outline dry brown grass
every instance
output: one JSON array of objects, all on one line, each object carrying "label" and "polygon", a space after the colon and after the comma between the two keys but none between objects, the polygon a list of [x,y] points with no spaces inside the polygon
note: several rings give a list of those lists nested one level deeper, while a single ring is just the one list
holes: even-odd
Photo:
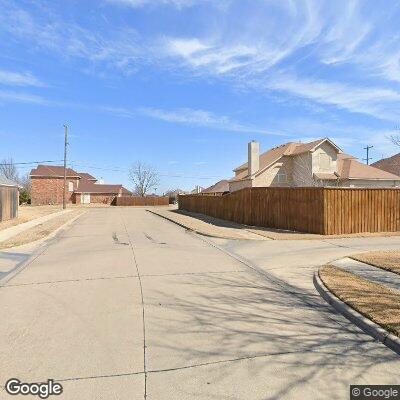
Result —
[{"label": "dry brown grass", "polygon": [[351,256],[354,260],[360,261],[377,267],[385,270],[400,274],[400,251],[395,251],[392,250],[388,251],[375,251],[362,254],[359,254]]},{"label": "dry brown grass", "polygon": [[0,249],[10,248],[16,246],[18,246],[33,242],[44,238],[53,232],[67,222],[71,220],[84,212],[83,210],[75,210],[65,214],[63,214],[43,223],[24,231],[17,235],[7,240],[0,243]]},{"label": "dry brown grass", "polygon": [[321,279],[330,291],[347,304],[365,316],[395,335],[400,336],[400,292],[387,288],[382,285],[370,282],[340,268],[329,265],[320,268],[319,274]]},{"label": "dry brown grass", "polygon": [[53,206],[54,205],[38,206],[23,205],[19,207],[18,214],[18,218],[13,219],[1,222],[0,225],[0,230],[2,230],[19,224],[24,223],[37,218],[50,214],[57,212],[62,210],[62,206],[59,205]]}]

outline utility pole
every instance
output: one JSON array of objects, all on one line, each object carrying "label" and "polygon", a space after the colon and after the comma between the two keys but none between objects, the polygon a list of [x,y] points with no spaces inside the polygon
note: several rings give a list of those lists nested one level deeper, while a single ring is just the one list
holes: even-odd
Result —
[{"label": "utility pole", "polygon": [[369,157],[369,150],[375,146],[367,146],[362,149],[366,150],[366,158],[362,160],[365,160],[367,164],[368,165],[369,165],[369,161],[373,158],[371,157]]},{"label": "utility pole", "polygon": [[64,124],[65,132],[64,152],[64,174],[63,193],[63,209],[66,209],[66,173],[67,155],[68,135],[68,126]]}]

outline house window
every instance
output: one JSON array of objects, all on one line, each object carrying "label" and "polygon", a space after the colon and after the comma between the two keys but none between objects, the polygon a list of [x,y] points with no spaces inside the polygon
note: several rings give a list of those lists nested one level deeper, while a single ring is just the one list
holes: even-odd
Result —
[{"label": "house window", "polygon": [[278,183],[286,183],[287,181],[287,177],[286,172],[282,169],[280,169],[277,174],[276,177]]},{"label": "house window", "polygon": [[330,158],[329,155],[322,153],[320,154],[319,155],[319,166],[320,170],[330,170],[331,166]]},{"label": "house window", "polygon": [[69,192],[72,192],[74,189],[73,182],[69,181],[71,182],[68,182],[68,186]]}]

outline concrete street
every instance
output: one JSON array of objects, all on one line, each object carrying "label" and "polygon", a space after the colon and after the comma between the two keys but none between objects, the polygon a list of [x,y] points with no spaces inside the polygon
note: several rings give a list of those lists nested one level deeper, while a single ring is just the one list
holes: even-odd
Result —
[{"label": "concrete street", "polygon": [[[162,400],[201,399],[348,399],[349,384],[395,384],[399,382],[400,357],[355,327],[324,302],[313,287],[312,274],[319,265],[354,253],[379,249],[400,248],[400,237],[323,240],[261,241],[214,239],[200,237],[142,209],[124,208],[91,209],[55,239],[37,249],[32,247],[0,252],[0,310],[2,317],[0,328],[0,386],[13,376],[25,382],[38,382],[52,378],[63,384],[64,392],[59,399],[84,400],[98,399],[111,400],[153,399]],[[22,271],[14,268],[35,251],[35,259]],[[247,260],[247,266],[213,245]],[[0,399],[17,399],[0,388]]]}]

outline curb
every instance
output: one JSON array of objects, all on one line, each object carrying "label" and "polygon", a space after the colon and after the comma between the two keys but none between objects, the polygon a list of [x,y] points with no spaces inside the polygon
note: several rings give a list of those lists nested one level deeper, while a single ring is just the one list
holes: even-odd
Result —
[{"label": "curb", "polygon": [[315,287],[323,299],[337,311],[365,332],[398,354],[400,354],[400,338],[390,333],[374,322],[367,318],[334,295],[324,284],[319,276],[319,271],[315,271],[313,278],[313,282]]},{"label": "curb", "polygon": [[23,261],[15,266],[12,272],[7,275],[4,279],[0,280],[0,289],[4,286],[17,275],[21,272],[46,251],[50,244],[57,239],[60,233],[70,225],[71,225],[79,218],[87,212],[85,211],[68,221],[62,225],[45,237],[29,243],[24,244],[20,246],[16,246],[5,249],[7,250],[26,245],[36,243],[40,245],[40,247],[34,251],[28,259]]},{"label": "curb", "polygon": [[151,213],[152,214],[162,218],[171,222],[183,228],[187,231],[196,233],[197,234],[202,236],[221,239],[236,240],[253,240],[255,239],[238,238],[234,238],[229,236],[215,235],[204,233],[200,231],[189,228],[187,226],[168,217],[157,213],[151,210],[147,209],[146,211]]}]

